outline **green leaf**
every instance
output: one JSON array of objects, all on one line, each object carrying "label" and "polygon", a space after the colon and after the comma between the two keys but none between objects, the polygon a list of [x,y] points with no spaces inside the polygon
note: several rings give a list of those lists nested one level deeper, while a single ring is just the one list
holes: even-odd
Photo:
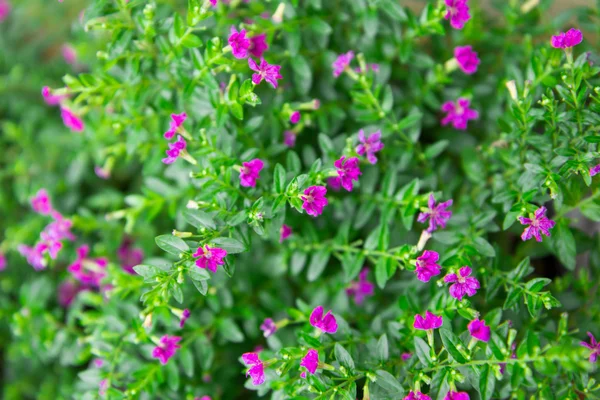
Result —
[{"label": "green leaf", "polygon": [[551,232],[552,233],[551,240],[550,239],[552,250],[566,268],[574,271],[576,263],[576,246],[575,239],[566,221],[560,221]]},{"label": "green leaf", "polygon": [[495,250],[491,244],[483,238],[481,237],[476,237],[474,240],[474,245],[476,249],[481,255],[489,257],[495,257],[496,253],[495,254]]},{"label": "green leaf", "polygon": [[190,250],[188,245],[181,239],[172,235],[162,235],[155,238],[156,243],[160,248],[168,253],[179,257],[181,253],[183,253]]},{"label": "green leaf", "polygon": [[208,289],[208,285],[206,281],[207,280],[198,280],[192,279],[192,281],[197,290],[203,295],[206,296]]},{"label": "green leaf", "polygon": [[202,41],[198,36],[191,34],[186,35],[181,42],[182,45],[187,48],[197,48],[202,46]]},{"label": "green leaf", "polygon": [[480,371],[479,388],[479,392],[481,396],[482,400],[490,400],[494,392],[495,384],[495,379],[493,371],[491,367],[487,364],[482,367]]},{"label": "green leaf", "polygon": [[540,291],[543,288],[552,282],[552,280],[547,278],[535,278],[527,282],[526,288],[530,291],[536,293]]},{"label": "green leaf", "polygon": [[449,141],[447,140],[442,140],[426,148],[424,154],[427,159],[433,159],[443,152],[447,147],[449,145]]},{"label": "green leaf", "polygon": [[459,351],[458,346],[464,347],[464,346],[458,337],[448,329],[443,329],[442,327],[439,331],[444,346],[448,352],[457,362],[462,363],[468,362],[463,354]]},{"label": "green leaf", "polygon": [[396,378],[388,372],[384,370],[376,370],[376,379],[375,383],[394,397],[391,398],[401,398],[404,394],[404,390]]},{"label": "green leaf", "polygon": [[187,209],[183,211],[183,216],[186,221],[195,227],[199,229],[203,228],[207,228],[212,230],[216,230],[216,225],[214,219],[210,215],[205,212],[198,210],[191,209]]},{"label": "green leaf", "polygon": [[415,351],[417,356],[419,360],[425,367],[429,367],[432,363],[431,356],[431,350],[428,344],[424,340],[419,337],[415,336],[413,340],[414,340]]},{"label": "green leaf", "polygon": [[240,120],[243,120],[244,116],[243,106],[238,103],[229,103],[229,108],[233,116]]},{"label": "green leaf", "polygon": [[389,346],[388,339],[386,334],[383,334],[379,339],[377,345],[377,353],[378,359],[382,362],[386,362],[389,358]]},{"label": "green leaf", "polygon": [[335,356],[337,361],[342,365],[348,369],[352,371],[355,367],[355,365],[352,356],[348,353],[346,349],[338,343],[336,343],[334,349]]},{"label": "green leaf", "polygon": [[277,193],[284,193],[286,185],[286,174],[285,170],[281,164],[277,163],[274,169],[274,191]]},{"label": "green leaf", "polygon": [[225,340],[236,343],[240,343],[244,340],[244,336],[239,328],[232,318],[226,318],[219,321],[218,330],[221,335]]},{"label": "green leaf", "polygon": [[234,254],[241,253],[246,251],[246,246],[241,242],[236,239],[225,237],[221,237],[219,238],[211,239],[211,243],[227,251],[228,254]]},{"label": "green leaf", "polygon": [[193,264],[188,271],[188,275],[191,279],[196,280],[206,280],[210,279],[210,275],[208,271],[206,269],[200,268],[194,265]]},{"label": "green leaf", "polygon": [[183,302],[183,292],[180,285],[175,281],[172,281],[171,285],[169,286],[170,292],[173,297],[178,303],[182,304]]},{"label": "green leaf", "polygon": [[375,270],[375,276],[378,287],[382,289],[385,288],[386,283],[389,278],[388,273],[386,259],[382,257],[378,259]]},{"label": "green leaf", "polygon": [[600,205],[596,203],[592,202],[587,202],[582,205],[581,209],[580,209],[583,215],[584,215],[588,218],[594,221],[600,221]]},{"label": "green leaf", "polygon": [[183,347],[177,352],[178,358],[182,366],[184,373],[191,379],[194,375],[194,362],[192,353],[189,348]]},{"label": "green leaf", "polygon": [[303,95],[307,94],[310,89],[312,85],[312,72],[311,68],[309,64],[303,56],[298,56],[294,58],[294,62],[291,64],[294,75],[293,74],[295,86],[295,88],[299,93]]},{"label": "green leaf", "polygon": [[308,273],[307,277],[310,282],[315,281],[322,273],[326,266],[328,262],[330,257],[330,253],[325,250],[321,250],[314,254],[309,265],[308,269]]},{"label": "green leaf", "polygon": [[143,276],[145,278],[152,278],[157,275],[162,271],[156,267],[153,266],[140,264],[141,265],[134,266],[133,268],[135,272],[139,275]]}]

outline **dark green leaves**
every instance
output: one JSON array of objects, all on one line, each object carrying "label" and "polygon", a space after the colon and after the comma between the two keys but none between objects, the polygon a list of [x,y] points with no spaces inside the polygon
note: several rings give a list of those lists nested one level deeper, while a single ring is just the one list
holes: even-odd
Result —
[{"label": "dark green leaves", "polygon": [[352,356],[348,353],[344,347],[337,343],[336,342],[334,349],[335,356],[338,361],[338,362],[349,370],[354,370],[355,366]]},{"label": "dark green leaves", "polygon": [[311,261],[308,268],[308,273],[307,277],[309,281],[315,281],[322,273],[326,266],[330,256],[330,253],[326,250],[320,250],[312,256]]},{"label": "dark green leaves", "polygon": [[179,257],[183,253],[189,250],[189,246],[181,239],[177,237],[170,235],[162,235],[155,238],[155,240],[158,246],[165,251],[171,254]]},{"label": "dark green leaves", "polygon": [[448,352],[457,362],[462,363],[468,362],[466,358],[461,351],[462,349],[464,352],[464,346],[458,337],[449,330],[442,327],[439,331],[443,344],[445,348]]}]

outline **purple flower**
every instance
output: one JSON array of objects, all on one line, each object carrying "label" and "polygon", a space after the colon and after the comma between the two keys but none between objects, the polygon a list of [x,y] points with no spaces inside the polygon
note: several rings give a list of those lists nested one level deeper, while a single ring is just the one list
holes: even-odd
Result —
[{"label": "purple flower", "polygon": [[598,164],[590,169],[589,172],[590,176],[592,177],[600,173],[600,164]]},{"label": "purple flower", "polygon": [[238,32],[235,27],[231,26],[230,35],[228,39],[228,42],[232,49],[232,53],[235,58],[242,59],[248,57],[250,45],[251,45],[250,39],[246,38],[246,30],[244,29]]},{"label": "purple flower", "polygon": [[477,52],[473,51],[471,46],[457,46],[454,51],[454,56],[456,59],[460,68],[467,74],[474,74],[477,70],[478,66],[480,63]]},{"label": "purple flower", "polygon": [[32,247],[24,245],[20,245],[16,248],[22,256],[26,257],[27,261],[34,269],[38,271],[46,268],[47,261],[44,258],[43,251],[45,250],[45,246],[40,243]]},{"label": "purple flower", "polygon": [[262,58],[261,57],[259,66],[252,58],[248,58],[248,62],[250,69],[258,73],[252,74],[252,82],[256,85],[260,84],[264,78],[273,88],[277,88],[278,84],[277,80],[284,78],[279,74],[281,66],[277,65],[271,65]]},{"label": "purple flower", "polygon": [[444,400],[470,400],[470,398],[467,392],[461,392],[449,391],[444,398]]},{"label": "purple flower", "polygon": [[469,108],[470,104],[470,100],[465,98],[459,98],[456,102],[448,101],[443,104],[441,110],[447,114],[441,121],[442,126],[446,126],[451,122],[455,129],[462,130],[467,130],[468,120],[476,120],[478,117],[478,112]]},{"label": "purple flower", "polygon": [[74,132],[82,132],[84,129],[84,124],[82,120],[75,114],[69,109],[65,107],[61,107],[61,116],[63,120],[64,125],[70,129]]},{"label": "purple flower", "polygon": [[51,215],[54,221],[47,225],[44,230],[50,235],[60,240],[66,239],[71,240],[75,240],[75,236],[70,232],[70,230],[73,224],[71,220],[63,217],[60,213],[56,211],[52,211]]},{"label": "purple flower", "polygon": [[294,111],[291,115],[289,120],[292,124],[296,124],[300,121],[301,115],[300,111]]},{"label": "purple flower", "polygon": [[402,361],[406,361],[412,357],[412,353],[408,352],[404,352],[406,353],[402,353],[401,356]]},{"label": "purple flower", "polygon": [[5,270],[7,263],[6,257],[4,253],[0,252],[0,271],[1,271]]},{"label": "purple flower", "polygon": [[341,179],[338,177],[329,177],[327,180],[327,185],[331,187],[333,190],[337,192],[338,191],[341,189]]},{"label": "purple flower", "polygon": [[559,48],[564,49],[573,47],[577,45],[582,42],[583,38],[581,31],[577,29],[571,28],[569,31],[558,34],[560,35],[552,36],[551,41],[551,46],[555,48]]},{"label": "purple flower", "polygon": [[264,367],[262,362],[259,358],[257,353],[245,353],[242,355],[242,359],[246,366],[250,367],[246,374],[246,378],[249,374],[251,376],[252,382],[255,386],[263,384],[265,382]]},{"label": "purple flower", "polygon": [[131,274],[135,274],[133,267],[139,264],[143,261],[144,255],[142,248],[133,248],[133,239],[126,237],[122,242],[120,246],[117,251],[117,256],[120,262],[122,267],[126,272]]},{"label": "purple flower", "polygon": [[406,396],[405,396],[403,400],[431,400],[431,398],[427,395],[424,394],[419,391],[410,391],[410,393]]},{"label": "purple flower", "polygon": [[77,60],[77,55],[75,49],[69,44],[64,44],[61,48],[61,52],[66,63],[72,65],[76,64]]},{"label": "purple flower", "polygon": [[200,257],[195,262],[196,266],[204,269],[208,268],[212,272],[216,272],[219,265],[224,265],[224,259],[227,255],[227,251],[223,249],[216,247],[212,248],[208,245],[203,246],[205,247],[200,246],[197,250],[192,256],[195,257]]},{"label": "purple flower", "polygon": [[6,0],[0,0],[0,22],[4,21],[8,16],[9,15],[11,10],[11,6],[9,2]]},{"label": "purple flower", "polygon": [[355,157],[348,158],[347,160],[345,156],[343,156],[334,162],[334,165],[337,171],[341,186],[348,191],[353,191],[353,181],[358,181],[358,179],[361,174],[359,167],[359,159]]},{"label": "purple flower", "polygon": [[52,230],[48,231],[49,230],[43,230],[40,235],[42,244],[46,248],[42,251],[47,251],[52,259],[56,259],[58,252],[62,249],[63,245],[59,238],[56,234],[56,232]]},{"label": "purple flower", "polygon": [[269,47],[266,41],[266,34],[261,34],[250,38],[250,44],[249,51],[252,56],[257,58],[261,58],[263,54]]},{"label": "purple flower", "polygon": [[164,335],[160,340],[160,344],[154,348],[152,353],[152,357],[159,359],[162,365],[166,365],[170,358],[175,354],[176,350],[180,348],[178,342],[183,338],[176,336]]},{"label": "purple flower", "polygon": [[213,7],[217,5],[218,0],[210,0],[210,2]]},{"label": "purple flower", "polygon": [[372,282],[368,281],[367,277],[369,272],[369,268],[363,268],[359,275],[359,281],[352,281],[350,287],[346,288],[346,295],[354,297],[354,302],[360,305],[364,301],[365,297],[374,295],[374,286],[375,286]]},{"label": "purple flower", "polygon": [[186,149],[187,144],[184,138],[178,135],[177,141],[172,143],[168,144],[169,148],[170,149],[166,150],[167,157],[162,159],[163,164],[171,164],[175,162],[179,156],[182,151]]},{"label": "purple flower", "polygon": [[490,327],[485,325],[485,321],[477,319],[472,320],[468,325],[468,329],[472,337],[484,342],[488,342],[490,340],[491,332]]},{"label": "purple flower", "polygon": [[109,169],[105,169],[99,166],[95,166],[94,169],[95,174],[100,178],[105,180],[109,179],[111,175],[111,171]]},{"label": "purple flower", "polygon": [[460,301],[466,294],[470,297],[476,294],[477,290],[481,287],[479,281],[475,278],[470,276],[472,272],[471,267],[465,266],[459,269],[458,274],[449,274],[444,277],[444,282],[449,283],[454,283],[450,286],[449,291],[450,295]]},{"label": "purple flower", "polygon": [[445,228],[447,221],[452,217],[452,212],[447,210],[448,207],[452,206],[454,200],[450,199],[442,203],[436,204],[435,199],[433,194],[430,194],[428,201],[428,207],[425,212],[421,212],[417,219],[418,222],[423,223],[429,220],[429,226],[427,229],[428,232],[432,232],[439,228]]},{"label": "purple flower", "polygon": [[106,258],[99,258],[93,259],[87,258],[89,254],[89,245],[82,245],[77,250],[77,259],[67,267],[67,270],[78,280],[85,285],[99,287],[102,279],[106,276],[106,269],[108,262]]},{"label": "purple flower", "polygon": [[[307,371],[311,374],[315,374],[319,363],[319,359],[317,350],[309,349],[305,356],[301,359],[300,366],[305,367]],[[301,372],[301,377],[306,378],[306,371]]]},{"label": "purple flower", "polygon": [[310,324],[324,332],[333,334],[337,331],[338,327],[337,322],[333,314],[329,310],[324,317],[323,312],[324,310],[322,306],[317,306],[312,312],[310,316]]},{"label": "purple flower", "polygon": [[189,318],[191,314],[192,313],[188,310],[190,309],[184,309],[182,313],[182,314],[179,325],[180,328],[183,328],[186,322]]},{"label": "purple flower", "polygon": [[439,259],[439,254],[434,251],[425,250],[421,256],[417,257],[416,262],[416,267],[415,272],[418,279],[424,282],[429,282],[432,277],[438,275],[440,272],[440,266],[436,263]]},{"label": "purple flower", "polygon": [[361,129],[358,134],[358,139],[360,143],[356,148],[357,153],[362,156],[366,155],[368,160],[371,164],[375,164],[378,160],[374,153],[378,152],[384,148],[384,144],[380,140],[381,136],[381,132],[377,131],[373,133],[367,138],[365,138],[364,130]]},{"label": "purple flower", "polygon": [[187,117],[187,113],[183,112],[179,114],[172,113],[171,115],[170,128],[163,135],[165,139],[170,140],[172,139],[177,132],[181,125],[183,124]]},{"label": "purple flower", "polygon": [[468,0],[444,0],[447,7],[446,13],[444,17],[446,20],[450,20],[450,25],[455,29],[463,29],[465,24],[471,17],[467,3]]},{"label": "purple flower", "polygon": [[322,186],[311,186],[304,190],[304,194],[300,196],[303,201],[302,208],[310,215],[315,217],[319,215],[323,212],[323,208],[328,205],[328,201],[325,196],[327,192],[326,187]]},{"label": "purple flower", "polygon": [[292,230],[291,227],[285,224],[284,223],[280,229],[280,237],[279,242],[281,243],[286,239],[292,234]]},{"label": "purple flower", "polygon": [[44,86],[42,89],[42,94],[45,102],[49,105],[57,105],[61,103],[63,99],[67,97],[66,95],[53,95],[51,90],[48,86]]},{"label": "purple flower", "polygon": [[523,217],[518,218],[522,225],[529,225],[524,231],[521,236],[522,240],[525,241],[535,237],[537,242],[542,242],[542,233],[546,236],[550,237],[550,232],[548,231],[555,226],[555,222],[551,220],[546,217],[546,208],[542,206],[536,210],[532,219]]},{"label": "purple flower", "polygon": [[248,162],[244,162],[242,167],[240,171],[240,185],[244,187],[256,187],[256,180],[260,178],[259,175],[260,171],[263,169],[264,165],[263,161],[259,159],[254,159]]},{"label": "purple flower", "polygon": [[69,306],[73,301],[76,297],[78,293],[83,291],[88,289],[82,286],[81,286],[75,281],[69,280],[65,280],[58,288],[58,301],[61,306],[65,308]]},{"label": "purple flower", "polygon": [[595,337],[594,336],[591,332],[587,332],[587,336],[588,335],[590,339],[590,343],[584,342],[580,342],[580,346],[581,345],[593,351],[591,352],[589,357],[589,361],[593,363],[595,363],[600,355],[600,343],[596,341]]},{"label": "purple flower", "polygon": [[30,200],[33,210],[39,214],[46,215],[50,214],[53,210],[53,208],[47,190],[42,188]]},{"label": "purple flower", "polygon": [[99,384],[99,388],[98,392],[99,396],[105,396],[108,388],[108,380],[106,379],[102,379]]},{"label": "purple flower", "polygon": [[344,54],[340,54],[332,64],[333,72],[334,77],[338,78],[350,64],[354,56],[354,51],[349,51]]},{"label": "purple flower", "polygon": [[290,131],[285,131],[284,134],[284,144],[289,147],[294,147],[295,145],[296,139],[296,135],[294,132]]},{"label": "purple flower", "polygon": [[271,318],[268,318],[264,320],[264,321],[260,326],[260,328],[263,332],[264,338],[268,337],[272,335],[276,332],[277,328],[277,327],[274,322]]},{"label": "purple flower", "polygon": [[424,318],[420,314],[415,315],[415,318],[413,326],[415,329],[424,330],[431,330],[436,329],[442,326],[443,322],[442,316],[437,316],[427,310]]}]

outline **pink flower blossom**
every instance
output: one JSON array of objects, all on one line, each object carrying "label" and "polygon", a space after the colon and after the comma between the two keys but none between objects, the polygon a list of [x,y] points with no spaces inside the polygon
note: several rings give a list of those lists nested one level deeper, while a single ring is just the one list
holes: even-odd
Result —
[{"label": "pink flower blossom", "polygon": [[43,251],[47,251],[52,259],[56,259],[58,252],[62,249],[63,245],[58,236],[57,236],[55,231],[51,230],[49,231],[45,230],[41,232],[40,236],[42,240],[41,242],[44,247]]},{"label": "pink flower blossom", "polygon": [[480,287],[479,281],[475,278],[470,276],[472,272],[471,267],[465,266],[459,269],[458,274],[451,273],[444,277],[444,282],[449,283],[453,283],[449,289],[450,295],[460,301],[466,294],[470,297],[474,296]]},{"label": "pink flower blossom", "polygon": [[460,68],[464,71],[463,72],[469,75],[474,74],[477,70],[478,66],[480,63],[477,52],[473,51],[471,46],[457,46],[454,51],[454,56],[456,59]]},{"label": "pink flower blossom", "polygon": [[467,392],[461,392],[449,391],[444,398],[444,400],[470,400],[470,398]]},{"label": "pink flower blossom", "polygon": [[83,284],[92,286],[99,287],[102,279],[106,276],[106,268],[109,261],[105,258],[100,258],[92,259],[88,258],[89,252],[89,245],[83,245],[77,249],[77,259],[72,264],[67,267],[67,270],[78,280]]},{"label": "pink flower blossom", "polygon": [[103,168],[99,166],[95,166],[94,169],[95,174],[101,179],[106,180],[110,178],[111,174],[110,170],[106,169]]},{"label": "pink flower blossom", "polygon": [[167,157],[162,159],[163,164],[171,164],[175,162],[181,153],[182,151],[186,149],[187,143],[183,137],[178,135],[177,141],[172,143],[167,144],[170,149],[166,150]]},{"label": "pink flower blossom", "polygon": [[227,255],[227,251],[223,249],[216,247],[210,247],[208,244],[203,247],[201,245],[193,255],[193,257],[199,257],[195,262],[196,266],[204,269],[208,268],[213,273],[217,271],[218,266],[224,264],[224,259]]},{"label": "pink flower blossom", "polygon": [[61,52],[65,62],[71,65],[75,65],[77,61],[77,55],[75,49],[69,44],[64,44],[61,48]]},{"label": "pink flower blossom", "polygon": [[[318,367],[319,361],[318,351],[313,349],[309,349],[305,356],[301,359],[300,366],[305,367],[307,371],[311,374],[315,374]],[[301,377],[306,378],[306,371],[301,372]]]},{"label": "pink flower blossom", "polygon": [[191,314],[192,313],[188,310],[190,309],[184,309],[182,313],[182,314],[179,325],[180,328],[183,328],[186,322],[189,318]]},{"label": "pink flower blossom", "polygon": [[178,130],[183,124],[187,117],[187,113],[183,112],[179,114],[172,113],[174,114],[171,114],[171,118],[169,130],[166,131],[163,135],[165,139],[170,140],[174,137]]},{"label": "pink flower blossom", "polygon": [[311,186],[304,190],[304,194],[300,196],[303,201],[302,208],[306,211],[308,215],[315,216],[315,217],[319,215],[323,212],[323,208],[328,205],[328,201],[325,196],[327,192],[326,187],[322,186]]},{"label": "pink flower blossom", "polygon": [[120,246],[117,250],[117,256],[121,264],[123,270],[130,274],[135,274],[133,267],[140,264],[143,260],[144,256],[143,250],[140,248],[134,248],[132,239],[128,237],[125,237]]},{"label": "pink flower blossom", "polygon": [[296,135],[294,132],[290,131],[285,131],[284,134],[284,144],[290,148],[295,146],[296,140]]},{"label": "pink flower blossom", "polygon": [[421,256],[417,257],[416,262],[416,267],[415,272],[418,279],[424,282],[429,282],[432,277],[438,275],[440,272],[440,266],[436,263],[439,259],[439,254],[434,251],[425,250]]},{"label": "pink flower blossom", "polygon": [[240,185],[244,187],[256,187],[256,180],[260,178],[259,173],[263,169],[264,165],[263,161],[259,159],[254,159],[250,161],[243,163],[240,172]]},{"label": "pink flower blossom", "polygon": [[211,5],[214,7],[217,5],[218,0],[210,0]]},{"label": "pink flower blossom", "polygon": [[11,9],[11,6],[8,0],[0,0],[0,22],[2,22],[7,18],[10,13]]},{"label": "pink flower blossom", "polygon": [[246,373],[246,377],[250,376],[252,380],[253,385],[257,386],[262,384],[265,382],[264,367],[263,362],[259,358],[257,353],[245,353],[242,355],[242,359],[246,366],[250,367]]},{"label": "pink flower blossom", "polygon": [[260,326],[260,328],[263,332],[264,338],[268,337],[272,335],[276,332],[277,328],[277,327],[274,322],[271,318],[268,318],[264,320],[264,321]]},{"label": "pink flower blossom", "polygon": [[286,239],[292,234],[292,230],[291,227],[285,224],[284,223],[280,229],[280,237],[279,242],[281,243]]},{"label": "pink flower blossom", "polygon": [[262,58],[263,54],[269,47],[266,41],[266,36],[264,33],[250,38],[250,44],[249,51],[252,56],[258,58]]},{"label": "pink flower blossom", "polygon": [[333,77],[339,77],[350,64],[354,56],[354,51],[349,51],[344,54],[340,54],[332,64],[333,72]]},{"label": "pink flower blossom", "polygon": [[524,231],[521,236],[522,240],[525,241],[535,237],[537,242],[542,242],[542,233],[546,236],[550,237],[551,235],[549,230],[555,226],[555,222],[546,217],[546,213],[547,209],[542,206],[536,210],[534,214],[532,219],[523,217],[518,218],[522,225],[529,225]]},{"label": "pink flower blossom", "polygon": [[155,347],[152,352],[152,357],[159,359],[162,365],[166,365],[171,357],[173,357],[177,349],[178,349],[182,346],[177,345],[182,338],[177,336],[165,335],[160,338],[160,344]]},{"label": "pink flower blossom", "polygon": [[361,129],[358,134],[358,139],[360,143],[356,148],[357,153],[362,156],[366,155],[367,159],[371,164],[375,164],[378,160],[374,153],[378,152],[384,148],[384,144],[380,140],[381,136],[381,132],[377,131],[373,133],[367,138],[365,138],[364,130]]},{"label": "pink flower blossom", "polygon": [[356,304],[360,305],[364,301],[365,297],[373,295],[375,286],[372,282],[368,281],[367,277],[369,272],[369,268],[363,268],[360,273],[358,281],[352,281],[350,287],[346,288],[346,294],[353,297]]},{"label": "pink flower blossom", "polygon": [[454,200],[450,199],[442,203],[436,204],[435,199],[433,194],[430,194],[428,201],[428,207],[425,211],[420,213],[417,219],[418,222],[423,223],[429,220],[429,226],[427,229],[428,232],[432,232],[439,228],[445,228],[447,221],[452,217],[452,212],[447,210],[448,207],[452,206]]},{"label": "pink flower blossom", "polygon": [[75,132],[82,132],[84,129],[84,122],[75,114],[69,109],[65,107],[61,107],[61,116],[63,120],[64,125],[68,128]]},{"label": "pink flower blossom", "polygon": [[260,65],[258,65],[252,58],[248,58],[248,62],[250,69],[258,73],[252,74],[252,82],[256,85],[260,84],[263,79],[273,86],[273,88],[277,88],[278,84],[277,80],[284,78],[280,74],[281,66],[268,64],[264,58],[260,58]]},{"label": "pink flower blossom", "polygon": [[301,115],[300,111],[294,111],[291,115],[289,120],[292,124],[296,124],[300,121]]},{"label": "pink flower blossom", "polygon": [[572,27],[569,31],[558,34],[560,35],[552,36],[551,41],[551,46],[555,48],[560,48],[562,49],[571,48],[581,43],[583,39],[583,36],[581,31]]},{"label": "pink flower blossom", "polygon": [[310,316],[310,324],[324,332],[333,334],[337,331],[338,327],[336,319],[331,312],[331,310],[327,312],[325,316],[322,315],[324,310],[322,306],[317,306],[312,312]]},{"label": "pink flower blossom", "polygon": [[[199,398],[200,397],[195,397],[194,400],[211,400],[211,397],[206,395]],[[211,0],[211,2],[214,1],[215,3],[215,5],[217,0]]]},{"label": "pink flower blossom", "polygon": [[598,164],[590,169],[589,172],[590,176],[592,177],[600,173],[600,164]]},{"label": "pink flower blossom", "polygon": [[93,361],[95,367],[100,368],[104,365],[104,361],[101,359],[98,358],[94,360],[94,363]]},{"label": "pink flower blossom", "polygon": [[334,165],[337,170],[338,177],[339,177],[341,186],[348,191],[353,191],[353,181],[357,181],[361,173],[359,166],[359,159],[355,157],[348,158],[347,160],[345,156],[343,156],[334,162]]},{"label": "pink flower blossom", "polygon": [[331,187],[332,189],[333,190],[337,192],[338,191],[341,189],[341,179],[338,177],[329,177],[327,180],[327,185]]},{"label": "pink flower blossom", "polygon": [[484,342],[488,342],[491,335],[491,331],[490,327],[485,325],[485,321],[477,319],[472,320],[468,325],[468,329],[472,337]]},{"label": "pink flower blossom", "polygon": [[87,288],[78,284],[76,281],[66,280],[58,286],[58,302],[63,308],[67,308],[75,299],[79,292],[87,290]]},{"label": "pink flower blossom", "polygon": [[450,25],[455,29],[463,29],[465,24],[471,17],[469,11],[468,0],[444,0],[447,7],[444,17],[446,20],[450,20]]},{"label": "pink flower blossom", "polygon": [[443,322],[442,316],[437,316],[427,310],[424,318],[420,314],[415,315],[415,318],[413,326],[415,329],[424,330],[431,330],[436,329],[442,326]]},{"label": "pink flower blossom", "polygon": [[70,232],[70,230],[73,224],[71,220],[63,217],[60,213],[56,211],[52,211],[51,215],[54,221],[47,225],[44,230],[51,236],[55,237],[58,240],[62,240],[66,239],[71,240],[75,240],[75,236]]},{"label": "pink flower blossom", "polygon": [[600,343],[596,341],[595,337],[594,336],[591,332],[587,332],[587,336],[588,335],[590,339],[590,343],[585,342],[583,341],[579,344],[593,351],[591,352],[589,357],[589,361],[593,363],[597,362],[598,356],[600,356]]},{"label": "pink flower blossom", "polygon": [[427,395],[424,394],[419,391],[410,391],[410,393],[406,396],[405,396],[403,400],[431,400],[431,398]]},{"label": "pink flower blossom", "polygon": [[108,386],[108,380],[106,379],[102,379],[99,384],[99,388],[98,392],[99,396],[105,396],[107,392]]},{"label": "pink flower blossom", "polygon": [[232,53],[235,58],[242,59],[248,57],[250,45],[251,45],[250,39],[246,38],[246,30],[244,29],[238,32],[236,28],[232,26],[230,31],[230,35],[228,39],[228,42],[232,49]]},{"label": "pink flower blossom", "polygon": [[408,352],[404,352],[406,353],[402,353],[401,356],[402,361],[406,361],[412,357],[412,353]]},{"label": "pink flower blossom", "polygon": [[448,101],[443,104],[441,110],[447,114],[441,121],[442,126],[445,126],[451,123],[455,129],[462,130],[467,130],[468,120],[476,120],[479,115],[477,111],[469,108],[470,104],[470,100],[465,98],[459,98],[456,102]]},{"label": "pink flower blossom", "polygon": [[48,86],[44,86],[42,89],[42,94],[45,102],[49,105],[57,105],[61,103],[63,99],[64,99],[69,96],[63,95],[54,95],[51,90]]},{"label": "pink flower blossom", "polygon": [[16,248],[22,256],[26,257],[27,261],[34,269],[38,271],[46,268],[47,263],[44,257],[43,253],[46,248],[43,244],[39,243],[34,246],[35,247],[31,247],[24,245],[20,245]]},{"label": "pink flower blossom", "polygon": [[6,269],[7,262],[6,257],[4,253],[0,252],[0,271],[2,271]]},{"label": "pink flower blossom", "polygon": [[38,213],[44,215],[49,215],[53,210],[52,204],[47,191],[42,188],[30,200],[33,210]]}]

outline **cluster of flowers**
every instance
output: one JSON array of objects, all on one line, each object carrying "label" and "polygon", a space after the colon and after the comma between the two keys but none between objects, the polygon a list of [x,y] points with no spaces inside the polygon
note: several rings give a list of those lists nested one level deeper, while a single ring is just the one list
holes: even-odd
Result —
[{"label": "cluster of flowers", "polygon": [[[186,148],[187,144],[182,135],[178,135],[176,141],[168,144],[169,148],[166,152],[167,157],[163,158],[162,162],[166,164],[170,164],[174,163],[181,154]],[[171,114],[171,120],[169,129],[163,135],[165,139],[170,140],[179,132],[184,129],[182,126],[187,117],[187,113],[183,112],[179,114]]]},{"label": "cluster of flowers", "polygon": [[66,127],[70,128],[74,132],[82,132],[85,126],[83,120],[64,104],[64,101],[69,97],[66,95],[59,95],[53,94],[51,89],[47,86],[42,87],[42,95],[45,102],[49,105],[59,105],[60,107],[62,120]]}]

